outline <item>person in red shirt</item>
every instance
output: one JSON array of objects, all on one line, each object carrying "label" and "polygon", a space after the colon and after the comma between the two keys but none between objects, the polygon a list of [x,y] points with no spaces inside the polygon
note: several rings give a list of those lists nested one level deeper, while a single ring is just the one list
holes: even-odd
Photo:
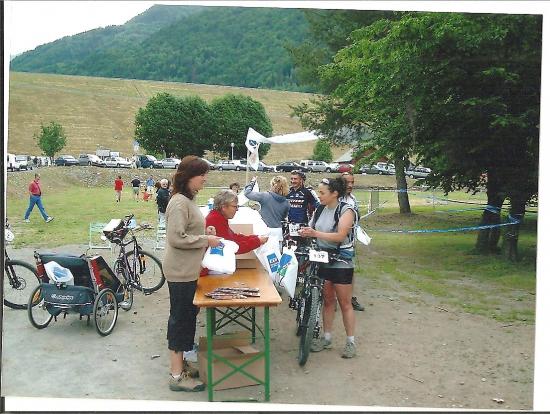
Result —
[{"label": "person in red shirt", "polygon": [[40,184],[40,175],[37,173],[35,173],[35,177],[33,181],[29,185],[28,189],[30,197],[29,206],[25,214],[24,219],[26,223],[30,222],[29,217],[35,205],[37,205],[40,212],[42,216],[47,223],[53,220],[54,218],[48,215],[45,210],[43,206],[41,198],[42,194]]},{"label": "person in red shirt", "polygon": [[[208,234],[214,234],[227,240],[233,241],[239,245],[239,249],[235,254],[243,254],[251,251],[257,248],[268,240],[268,236],[246,235],[234,232],[229,226],[228,220],[234,217],[238,208],[238,196],[231,190],[223,190],[214,197],[214,207],[205,218],[205,224]],[[201,276],[208,274],[208,269],[201,270]],[[215,233],[212,232],[215,228]]]},{"label": "person in red shirt", "polygon": [[114,188],[116,196],[116,202],[120,202],[122,190],[124,185],[123,180],[122,180],[120,175],[115,179],[114,184]]}]

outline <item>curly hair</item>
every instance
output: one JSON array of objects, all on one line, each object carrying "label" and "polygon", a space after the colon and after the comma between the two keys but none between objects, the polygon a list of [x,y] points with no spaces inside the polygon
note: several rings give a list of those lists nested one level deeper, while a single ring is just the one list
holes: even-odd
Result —
[{"label": "curly hair", "polygon": [[184,195],[191,200],[195,198],[195,194],[189,187],[189,180],[197,176],[206,174],[209,170],[208,164],[203,160],[197,156],[189,155],[182,159],[173,178],[173,191],[172,195],[179,193]]},{"label": "curly hair", "polygon": [[288,183],[287,179],[283,176],[278,175],[272,178],[271,183],[270,181],[271,187],[271,191],[275,193],[286,197],[288,195],[289,191]]}]

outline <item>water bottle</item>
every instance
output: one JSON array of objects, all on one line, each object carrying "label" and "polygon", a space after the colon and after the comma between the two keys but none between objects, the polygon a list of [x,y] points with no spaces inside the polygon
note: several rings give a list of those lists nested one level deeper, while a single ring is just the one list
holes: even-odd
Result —
[{"label": "water bottle", "polygon": [[209,211],[213,209],[214,200],[213,198],[209,198],[207,202],[208,209]]},{"label": "water bottle", "polygon": [[132,218],[130,221],[129,226],[127,227],[133,228],[137,227],[137,223],[135,218]]}]

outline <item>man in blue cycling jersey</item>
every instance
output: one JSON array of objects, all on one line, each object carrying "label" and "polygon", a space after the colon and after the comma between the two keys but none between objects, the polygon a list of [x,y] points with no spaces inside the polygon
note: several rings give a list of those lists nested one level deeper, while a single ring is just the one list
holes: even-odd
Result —
[{"label": "man in blue cycling jersey", "polygon": [[291,186],[287,196],[290,206],[288,217],[289,222],[296,223],[302,223],[307,224],[312,216],[314,211],[319,205],[319,200],[315,192],[310,188],[306,188],[304,185],[306,179],[306,175],[302,171],[294,170],[291,174],[290,182]]}]

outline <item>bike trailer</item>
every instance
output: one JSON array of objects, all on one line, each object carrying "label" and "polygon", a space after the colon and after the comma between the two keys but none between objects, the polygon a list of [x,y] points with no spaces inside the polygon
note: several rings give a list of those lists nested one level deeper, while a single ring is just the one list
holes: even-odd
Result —
[{"label": "bike trailer", "polygon": [[95,293],[92,289],[83,286],[65,285],[58,285],[51,283],[43,283],[41,292],[45,303],[45,307],[51,315],[56,316],[60,314],[64,310],[70,309],[75,312],[81,315],[88,315],[92,313]]}]

